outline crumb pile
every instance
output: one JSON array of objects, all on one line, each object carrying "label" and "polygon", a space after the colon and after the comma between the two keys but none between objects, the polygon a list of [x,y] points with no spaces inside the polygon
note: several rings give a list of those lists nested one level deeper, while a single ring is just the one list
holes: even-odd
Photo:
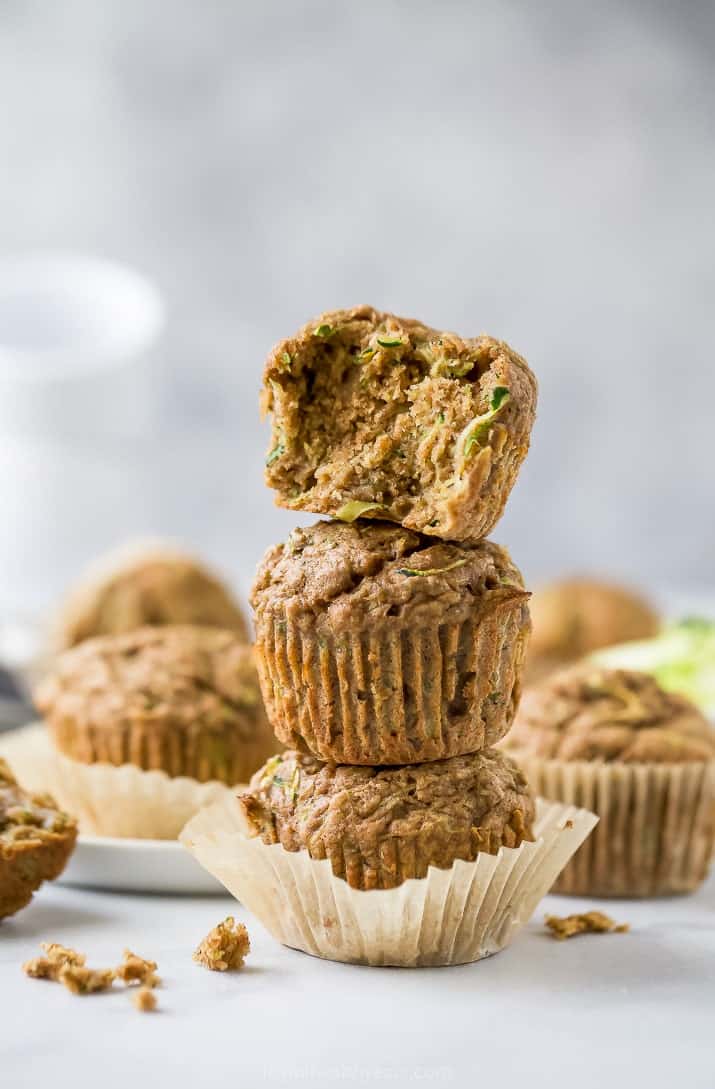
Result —
[{"label": "crumb pile", "polygon": [[34,958],[24,963],[22,968],[27,977],[61,983],[73,994],[82,996],[111,991],[116,980],[120,981],[133,991],[132,1000],[136,1008],[144,1012],[154,1010],[157,1006],[157,1000],[152,990],[162,982],[156,974],[157,963],[141,957],[125,949],[122,962],[115,968],[94,969],[87,966],[85,954],[56,943],[42,943],[43,956]]}]

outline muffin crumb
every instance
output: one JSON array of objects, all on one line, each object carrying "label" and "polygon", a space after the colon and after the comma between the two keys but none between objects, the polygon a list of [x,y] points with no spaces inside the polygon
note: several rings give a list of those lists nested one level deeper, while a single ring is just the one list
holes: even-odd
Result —
[{"label": "muffin crumb", "polygon": [[65,966],[80,967],[84,966],[86,959],[85,955],[58,943],[40,943],[46,955],[34,958],[24,963],[22,967],[25,974],[32,978],[45,979],[58,982],[60,972]]},{"label": "muffin crumb", "polygon": [[606,914],[596,910],[592,910],[584,913],[578,913],[563,917],[551,915],[546,916],[545,924],[550,930],[553,937],[558,940],[565,940],[577,935],[585,933],[624,933],[629,931],[629,924],[617,924]]},{"label": "muffin crumb", "polygon": [[157,999],[155,994],[149,986],[142,985],[132,993],[132,1002],[136,1009],[142,1012],[151,1012],[156,1010],[157,1006]]},{"label": "muffin crumb", "polygon": [[193,960],[210,970],[215,971],[237,970],[243,966],[246,955],[250,952],[250,942],[248,933],[244,924],[235,922],[234,917],[228,917],[212,929],[199,945],[193,955]]},{"label": "muffin crumb", "polygon": [[81,965],[66,964],[60,969],[58,980],[74,994],[83,995],[100,992],[111,989],[115,977],[113,969],[91,969]]},{"label": "muffin crumb", "polygon": [[157,963],[141,957],[125,948],[123,955],[123,961],[114,971],[114,976],[126,985],[139,984],[143,987],[151,988],[155,987],[160,983],[160,979],[156,974]]}]

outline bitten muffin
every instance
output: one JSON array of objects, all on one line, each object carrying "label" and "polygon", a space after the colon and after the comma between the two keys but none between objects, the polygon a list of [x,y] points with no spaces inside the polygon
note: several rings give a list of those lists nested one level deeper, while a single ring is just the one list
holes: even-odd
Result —
[{"label": "bitten muffin", "polygon": [[0,758],[0,919],[13,914],[30,902],[33,894],[45,880],[53,880],[61,874],[73,850],[77,834],[77,824],[71,817],[57,810],[52,797],[27,794],[17,783],[6,762]]},{"label": "bitten muffin", "polygon": [[530,605],[533,629],[527,660],[527,683],[536,682],[555,670],[577,660],[598,649],[618,643],[649,637],[656,634],[660,625],[658,615],[648,602],[630,589],[606,582],[584,578],[568,578],[534,590]]},{"label": "bitten muffin", "polygon": [[324,522],[292,532],[286,543],[270,548],[258,570],[251,597],[255,612],[259,674],[268,717],[279,739],[290,747],[309,752],[323,760],[362,765],[413,763],[455,756],[493,745],[509,729],[520,694],[520,677],[529,628],[528,599],[520,574],[505,550],[489,542],[460,545],[432,540],[389,524],[361,521],[352,525]]},{"label": "bitten muffin", "polygon": [[477,753],[425,764],[379,768],[322,764],[312,757],[290,751],[272,759],[254,775],[248,792],[238,798],[250,829],[267,844],[280,843],[287,851],[307,850],[313,859],[329,859],[334,874],[356,889],[392,889],[410,878],[425,878],[429,866],[446,869],[457,859],[473,861],[480,852],[496,854],[501,846],[518,847],[523,840],[531,840],[535,807],[525,779],[514,762],[504,755],[489,749]]},{"label": "bitten muffin", "polygon": [[363,306],[326,313],[274,348],[265,367],[263,408],[272,414],[272,439],[266,462],[266,483],[277,492],[276,503],[287,508],[330,515],[350,521],[361,515],[391,521],[432,536],[456,541],[486,537],[501,515],[529,445],[537,395],[536,381],[526,362],[504,342],[484,335],[470,340]]},{"label": "bitten muffin", "polygon": [[599,825],[557,881],[556,891],[592,895],[651,895],[688,891],[698,886],[706,876],[715,840],[715,730],[697,708],[682,696],[664,691],[651,676],[631,671],[605,669],[586,662],[559,672],[524,693],[513,728],[504,744],[522,766],[537,795],[589,808],[600,816]]},{"label": "bitten muffin", "polygon": [[125,549],[102,559],[88,572],[67,597],[55,622],[54,641],[57,650],[66,649],[94,636],[120,634],[144,626],[178,625],[191,624],[214,627],[232,631],[244,641],[248,641],[248,627],[242,611],[226,586],[198,560],[166,545],[156,544]]},{"label": "bitten muffin", "polygon": [[244,782],[277,746],[267,721],[260,696],[253,651],[233,633],[212,628],[166,626],[88,640],[58,657],[53,671],[38,688],[35,703],[46,720],[55,746],[73,760],[87,763],[132,764],[144,770],[160,769],[170,776],[187,776],[203,782],[214,779],[229,784]]}]

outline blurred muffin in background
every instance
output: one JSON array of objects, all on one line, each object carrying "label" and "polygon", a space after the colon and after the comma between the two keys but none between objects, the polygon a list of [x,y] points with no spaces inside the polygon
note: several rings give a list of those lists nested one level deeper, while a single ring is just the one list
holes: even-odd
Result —
[{"label": "blurred muffin in background", "polygon": [[241,607],[221,580],[194,557],[167,544],[146,542],[125,547],[102,558],[93,565],[67,596],[55,621],[53,643],[56,650],[64,650],[95,636],[120,634],[143,626],[194,625],[219,628],[233,632],[244,642],[248,641],[248,626]]},{"label": "blurred muffin in background", "polygon": [[20,732],[8,755],[22,781],[35,791],[49,790],[66,811],[77,817],[84,834],[174,839],[188,819],[203,806],[233,796],[232,790],[250,777],[279,746],[270,728],[261,698],[253,649],[231,631],[188,625],[140,628],[128,633],[95,637],[59,655],[35,694],[35,702],[46,723]]},{"label": "blurred muffin in background", "polygon": [[555,670],[601,648],[655,635],[660,627],[659,615],[642,596],[623,586],[590,578],[573,577],[553,582],[534,591],[530,603],[532,633],[527,656],[527,683],[535,683]]},{"label": "blurred muffin in background", "polygon": [[665,691],[652,676],[631,670],[603,668],[587,661],[559,671],[525,691],[512,730],[501,744],[521,766],[535,794],[553,801],[585,807],[599,815],[599,824],[559,877],[553,891],[591,896],[650,896],[693,891],[706,878],[715,841],[715,730],[694,704],[681,695]]}]

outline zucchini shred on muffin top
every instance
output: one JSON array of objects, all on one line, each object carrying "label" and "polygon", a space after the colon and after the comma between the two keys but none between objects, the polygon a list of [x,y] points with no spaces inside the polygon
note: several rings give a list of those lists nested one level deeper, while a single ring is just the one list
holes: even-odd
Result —
[{"label": "zucchini shred on muffin top", "polygon": [[266,461],[266,483],[276,491],[280,506],[352,520],[364,514],[444,539],[460,540],[484,538],[499,518],[528,449],[537,395],[536,381],[526,362],[503,342],[487,336],[467,339],[364,306],[326,313],[277,345],[267,360],[264,376],[263,408],[272,414],[272,441]]},{"label": "zucchini shred on muffin top", "polygon": [[267,713],[278,738],[288,746],[308,751],[321,759],[350,764],[397,764],[440,759],[485,748],[501,738],[511,723],[519,697],[521,671],[529,629],[527,597],[520,574],[505,550],[487,541],[460,545],[429,539],[391,524],[360,520],[351,525],[324,522],[292,532],[286,543],[269,549],[257,573],[251,597],[254,606],[259,673]]},{"label": "zucchini shred on muffin top", "polygon": [[446,869],[456,860],[474,861],[478,853],[496,853],[501,846],[518,847],[522,841],[533,839],[534,804],[524,777],[514,762],[502,753],[487,749],[477,753],[430,763],[393,767],[360,767],[323,763],[294,751],[273,758],[254,775],[248,792],[238,798],[250,830],[267,844],[279,843],[291,853],[305,848],[313,859],[329,859],[334,875],[344,879],[353,889],[393,889],[409,878],[425,878],[429,866]]}]

